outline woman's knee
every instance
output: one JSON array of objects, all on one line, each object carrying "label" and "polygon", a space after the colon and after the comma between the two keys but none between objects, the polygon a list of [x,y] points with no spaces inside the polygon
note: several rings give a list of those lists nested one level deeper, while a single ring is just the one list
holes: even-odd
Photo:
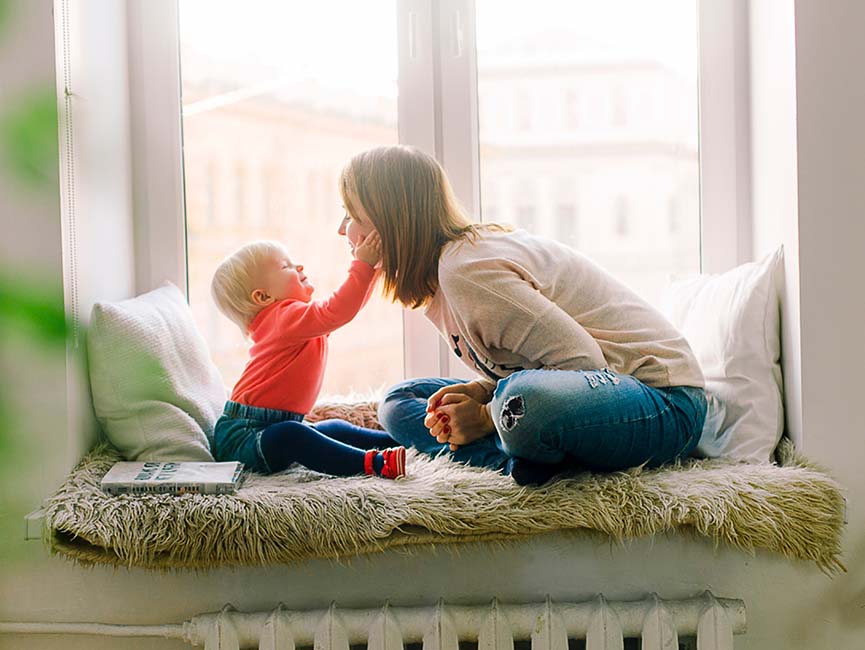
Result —
[{"label": "woman's knee", "polygon": [[509,432],[516,428],[522,419],[526,416],[528,405],[538,401],[537,398],[542,390],[538,382],[532,375],[532,371],[519,371],[499,381],[490,404],[492,418],[500,434]]},{"label": "woman's knee", "polygon": [[542,439],[544,410],[542,405],[544,400],[544,387],[532,371],[519,371],[499,381],[490,406],[492,419],[501,440],[503,448],[509,455],[549,462],[549,458],[558,454]]},{"label": "woman's knee", "polygon": [[408,380],[394,385],[387,390],[378,405],[377,415],[379,423],[388,431],[395,427],[396,423],[402,421],[405,415],[405,411],[412,400],[417,399],[417,396],[414,391],[414,381]]},{"label": "woman's knee", "polygon": [[447,378],[431,377],[427,378],[414,378],[397,383],[387,390],[378,407],[378,418],[383,427],[388,430],[404,427],[407,420],[413,422],[419,418],[422,423],[425,413],[427,399],[438,390],[451,384],[459,383],[459,381]]}]

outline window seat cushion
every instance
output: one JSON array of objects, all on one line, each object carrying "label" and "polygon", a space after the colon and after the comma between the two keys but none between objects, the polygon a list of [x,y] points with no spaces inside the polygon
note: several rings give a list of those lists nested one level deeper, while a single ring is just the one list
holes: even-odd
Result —
[{"label": "window seat cushion", "polygon": [[[521,488],[508,476],[410,452],[407,478],[396,482],[370,477],[332,478],[298,467],[273,476],[250,475],[235,495],[171,495],[109,496],[100,491],[99,480],[121,455],[104,442],[87,454],[46,505],[46,537],[51,551],[81,563],[165,569],[288,564],[311,558],[343,558],[401,547],[515,539],[554,530],[597,532],[617,541],[675,531],[703,536],[751,553],[761,548],[795,560],[813,561],[827,574],[844,570],[840,557],[844,503],[838,483],[796,455],[785,439],[779,449],[779,463],[758,465],[720,459],[690,460],[678,466],[605,474],[580,473],[540,488]],[[366,426],[375,426],[375,403],[318,407],[309,418],[343,417]]]}]

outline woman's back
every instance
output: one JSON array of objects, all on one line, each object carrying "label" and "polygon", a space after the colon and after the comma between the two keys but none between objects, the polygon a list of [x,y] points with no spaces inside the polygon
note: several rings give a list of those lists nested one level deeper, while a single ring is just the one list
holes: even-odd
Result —
[{"label": "woman's back", "polygon": [[584,255],[556,241],[520,230],[509,232],[481,229],[476,241],[461,240],[444,246],[439,263],[439,288],[426,313],[452,344],[464,342],[463,360],[491,378],[506,376],[517,369],[546,367],[567,370],[591,369],[606,366],[616,372],[633,375],[650,386],[704,386],[701,370],[686,340],[655,308]]}]

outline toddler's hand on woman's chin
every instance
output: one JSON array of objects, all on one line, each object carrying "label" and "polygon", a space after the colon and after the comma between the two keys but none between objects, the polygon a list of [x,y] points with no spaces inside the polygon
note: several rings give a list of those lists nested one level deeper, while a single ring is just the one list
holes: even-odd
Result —
[{"label": "toddler's hand on woman's chin", "polygon": [[353,251],[354,256],[357,260],[365,262],[374,267],[381,261],[381,241],[377,232],[372,232],[362,239],[355,247]]}]

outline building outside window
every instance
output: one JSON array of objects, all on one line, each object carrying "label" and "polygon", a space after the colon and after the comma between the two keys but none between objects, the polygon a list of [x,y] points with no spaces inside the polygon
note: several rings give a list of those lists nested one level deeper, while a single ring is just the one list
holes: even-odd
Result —
[{"label": "building outside window", "polygon": [[[537,212],[533,221],[536,232],[576,246],[651,302],[656,302],[670,274],[700,271],[697,50],[695,0],[678,0],[662,3],[575,0],[568,3],[539,0],[528,13],[518,4],[476,0],[477,27],[480,170],[482,187],[490,178],[520,178],[535,184]],[[508,110],[501,97],[514,97],[512,110],[518,115],[528,95],[539,112],[546,105],[559,106],[557,119],[535,119],[530,133],[484,123],[487,114]],[[520,211],[526,212],[526,203],[518,193],[499,196],[495,205],[500,214],[513,214],[521,226]],[[679,196],[680,235],[671,236],[667,196]],[[665,111],[646,106],[633,116],[629,115],[628,97],[649,97],[665,106]],[[579,242],[574,241],[568,213],[579,196]],[[567,175],[567,187],[553,180]],[[483,208],[488,198],[482,193]]]},{"label": "building outside window", "polygon": [[572,204],[569,203],[565,204],[558,204],[556,207],[556,238],[561,242],[575,248],[578,248],[577,231],[578,233],[577,213],[576,206]]},{"label": "building outside window", "polygon": [[624,238],[629,234],[629,205],[628,200],[625,196],[620,196],[615,199],[614,206],[614,212],[612,221],[614,225],[614,232],[617,237]]}]

